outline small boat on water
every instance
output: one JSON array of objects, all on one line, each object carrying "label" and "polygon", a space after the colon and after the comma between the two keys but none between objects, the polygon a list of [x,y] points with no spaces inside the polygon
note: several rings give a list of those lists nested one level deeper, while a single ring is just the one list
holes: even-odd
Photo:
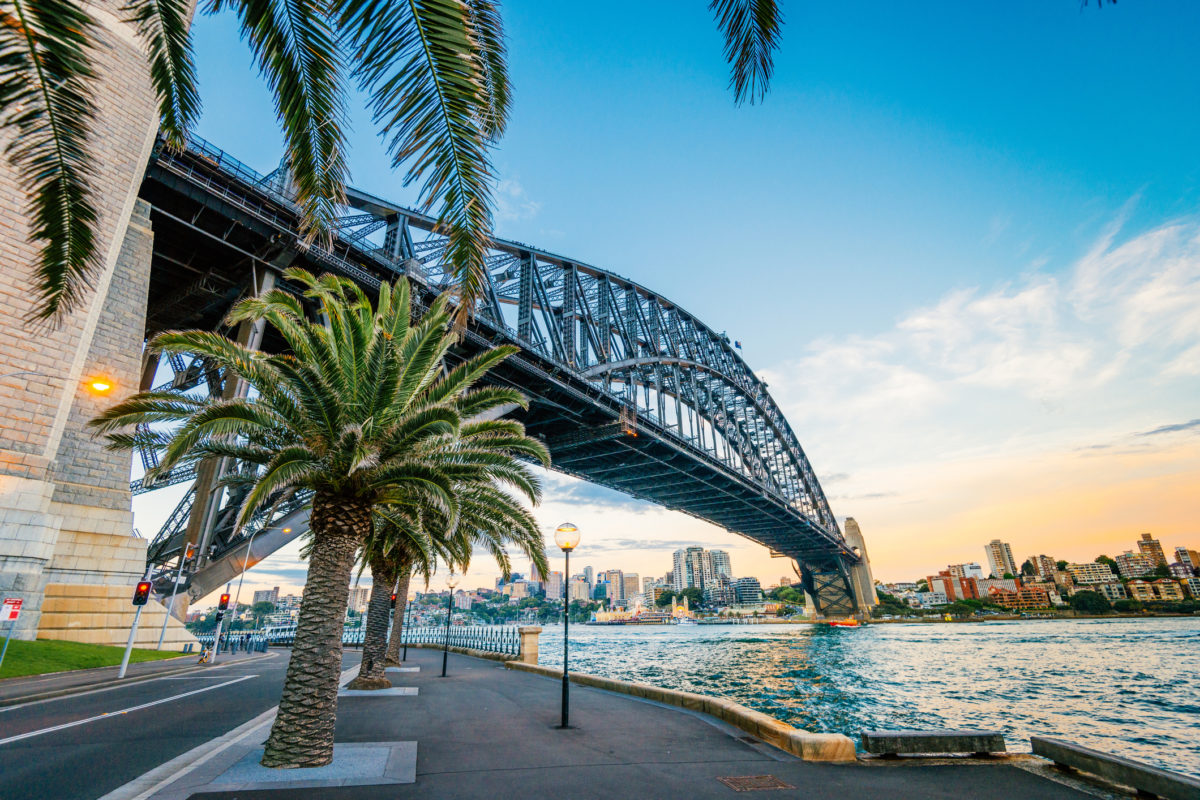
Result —
[{"label": "small boat on water", "polygon": [[824,623],[831,627],[844,627],[851,628],[860,627],[865,624],[856,619],[845,619],[843,620],[829,620]]}]

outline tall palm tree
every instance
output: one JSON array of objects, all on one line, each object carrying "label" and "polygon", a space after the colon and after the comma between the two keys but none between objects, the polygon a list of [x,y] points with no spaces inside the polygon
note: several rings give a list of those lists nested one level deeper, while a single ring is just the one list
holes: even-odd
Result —
[{"label": "tall palm tree", "polygon": [[[425,211],[438,207],[439,223],[449,236],[449,256],[461,297],[459,317],[469,313],[486,284],[483,270],[492,217],[490,144],[503,133],[511,104],[505,39],[497,4],[489,0],[203,0],[201,13],[233,13],[273,96],[297,190],[303,229],[311,236],[326,236],[343,195],[347,171],[347,93],[351,83],[363,93],[395,168],[405,168],[404,183],[421,182],[420,203]],[[35,272],[40,303],[34,316],[54,320],[78,306],[100,265],[96,239],[95,172],[96,156],[88,145],[95,117],[93,52],[99,47],[96,22],[82,0],[1,0],[0,5],[0,125],[10,137],[5,154],[27,188],[33,239],[42,248]],[[151,81],[157,94],[162,132],[170,144],[181,147],[201,108],[189,28],[189,0],[129,0],[122,9],[146,47]],[[710,7],[723,33],[736,102],[760,100],[767,87],[782,22],[775,0],[712,0]]]},{"label": "tall palm tree", "polygon": [[[265,766],[320,766],[331,761],[343,619],[356,552],[371,530],[375,512],[381,507],[419,502],[448,514],[458,513],[453,482],[464,466],[439,442],[458,434],[462,420],[498,405],[525,404],[522,394],[512,389],[471,387],[516,348],[499,348],[482,353],[445,374],[442,360],[453,341],[447,300],[439,298],[418,322],[411,322],[408,284],[382,285],[374,307],[363,291],[347,279],[289,268],[283,278],[302,288],[303,300],[281,288],[238,302],[228,316],[228,323],[265,321],[281,335],[289,351],[278,356],[252,351],[214,333],[202,331],[166,332],[151,341],[154,351],[198,354],[222,370],[227,379],[244,381],[253,391],[248,397],[195,399],[173,390],[143,392],[126,399],[91,422],[119,450],[150,444],[163,450],[156,474],[211,457],[230,457],[259,467],[239,514],[242,525],[266,504],[299,489],[313,491],[310,520],[311,554],[296,636],[277,716],[262,759]],[[156,431],[146,426],[176,422],[171,431]],[[304,300],[314,307],[318,323],[307,318]]]}]

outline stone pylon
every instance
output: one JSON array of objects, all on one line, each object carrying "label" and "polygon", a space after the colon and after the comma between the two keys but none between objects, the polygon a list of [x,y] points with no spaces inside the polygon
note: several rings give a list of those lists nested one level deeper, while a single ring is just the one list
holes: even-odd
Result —
[{"label": "stone pylon", "polygon": [[[38,303],[30,282],[39,248],[29,241],[28,199],[22,181],[6,162],[0,166],[0,387],[0,596],[22,598],[25,604],[14,635],[19,639],[50,638],[123,645],[133,612],[129,599],[145,568],[146,542],[133,534],[128,455],[106,452],[84,424],[105,407],[140,388],[152,238],[148,206],[137,197],[157,129],[156,103],[143,51],[116,0],[101,0],[87,7],[96,22],[98,45],[90,52],[99,78],[94,89],[96,112],[89,148],[94,155],[93,199],[99,213],[98,238],[99,270],[92,276],[90,292],[75,311],[51,327],[26,321]],[[143,642],[155,643],[164,610],[151,604],[143,614]],[[178,622],[171,621],[167,642],[194,641]],[[99,396],[91,386],[99,379],[113,388]]]},{"label": "stone pylon", "polygon": [[861,613],[868,614],[873,607],[878,604],[878,600],[865,541],[858,524],[854,518],[847,517],[844,526],[844,535],[847,545],[861,556],[860,563],[851,568],[851,582],[857,604]]}]

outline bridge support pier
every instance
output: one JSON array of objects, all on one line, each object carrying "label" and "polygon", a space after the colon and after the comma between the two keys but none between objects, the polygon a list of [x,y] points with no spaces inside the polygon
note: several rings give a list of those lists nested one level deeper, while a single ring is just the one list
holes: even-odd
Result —
[{"label": "bridge support pier", "polygon": [[[99,45],[90,52],[97,75],[94,121],[88,147],[94,155],[93,201],[97,211],[97,266],[75,309],[49,326],[27,321],[40,304],[31,284],[39,248],[29,240],[28,186],[7,162],[0,164],[0,222],[7,233],[0,243],[0,409],[5,423],[0,429],[0,595],[25,601],[14,633],[20,639],[49,638],[108,644],[124,643],[133,613],[132,592],[145,567],[145,541],[133,535],[128,454],[107,453],[86,427],[86,422],[106,406],[139,388],[152,243],[148,206],[137,197],[158,128],[158,113],[144,53],[117,0],[100,0],[91,6]],[[168,642],[195,641],[180,624],[168,629]],[[113,388],[101,397],[91,391],[92,381],[102,379]],[[145,629],[149,647],[157,640],[157,629],[149,624]]]},{"label": "bridge support pier", "polygon": [[862,532],[854,518],[847,517],[844,526],[844,535],[847,545],[861,557],[861,561],[850,568],[851,584],[859,612],[868,616],[873,608],[878,604],[878,600],[867,550]]}]

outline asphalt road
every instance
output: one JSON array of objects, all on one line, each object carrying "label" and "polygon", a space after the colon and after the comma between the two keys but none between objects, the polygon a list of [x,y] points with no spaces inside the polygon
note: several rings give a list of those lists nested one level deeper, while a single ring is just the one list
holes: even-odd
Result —
[{"label": "asphalt road", "polygon": [[[198,673],[152,679],[126,686],[0,709],[0,800],[94,800],[165,762],[248,721],[277,704],[290,651],[272,649],[267,658],[216,666]],[[358,652],[347,653],[347,661],[358,660]]]}]

